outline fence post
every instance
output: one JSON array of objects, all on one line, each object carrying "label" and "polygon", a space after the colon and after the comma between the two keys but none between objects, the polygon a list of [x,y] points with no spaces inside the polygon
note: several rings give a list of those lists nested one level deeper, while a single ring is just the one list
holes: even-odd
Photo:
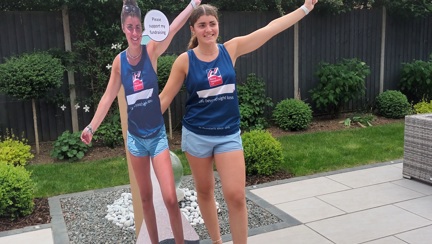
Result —
[{"label": "fence post", "polygon": [[386,34],[386,8],[384,7],[382,7],[382,23],[381,40],[381,44],[380,71],[380,88],[379,92],[381,93],[383,92],[384,84],[384,79],[385,57],[385,50],[386,44],[385,46]]},{"label": "fence post", "polygon": [[[67,71],[70,95],[70,102],[72,125],[73,132],[75,132],[79,131],[78,122],[77,110],[72,108],[74,108],[74,104],[76,101],[76,97],[75,84],[74,75],[73,71]],[[65,4],[62,8],[63,29],[65,45],[65,51],[71,51],[71,40],[70,36],[69,19],[69,15],[68,10],[66,5]]]},{"label": "fence post", "polygon": [[301,95],[299,89],[299,25],[300,24],[296,23],[294,25],[294,64],[293,71],[294,85],[293,98],[300,99]]}]

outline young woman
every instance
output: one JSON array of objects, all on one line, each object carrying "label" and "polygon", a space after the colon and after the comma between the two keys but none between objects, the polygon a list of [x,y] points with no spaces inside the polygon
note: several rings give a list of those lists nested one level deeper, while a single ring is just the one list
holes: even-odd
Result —
[{"label": "young woman", "polygon": [[127,148],[138,186],[141,198],[145,220],[150,239],[153,244],[159,243],[155,212],[153,204],[152,184],[150,174],[150,159],[152,160],[154,171],[159,182],[164,202],[168,211],[174,238],[177,244],[184,243],[181,215],[178,205],[176,194],[174,178],[170,157],[167,138],[158,95],[157,68],[157,59],[166,50],[174,36],[185,23],[193,10],[200,4],[200,0],[193,0],[174,20],[171,24],[169,33],[166,39],[160,42],[150,41],[147,45],[141,46],[142,33],[141,12],[135,0],[124,0],[121,16],[121,26],[128,43],[128,48],[116,56],[113,62],[110,78],[105,92],[100,101],[92,121],[83,131],[81,135],[82,141],[87,144],[91,142],[93,134],[97,129],[106,115],[121,86],[124,87],[127,106],[128,118]]},{"label": "young woman", "polygon": [[180,55],[174,63],[166,86],[160,95],[162,112],[164,112],[180,89],[184,82],[189,95],[186,105],[186,112],[182,121],[182,148],[185,152],[191,168],[198,195],[198,201],[203,218],[213,243],[222,243],[214,197],[214,184],[213,165],[214,161],[222,183],[222,190],[228,207],[230,228],[234,244],[242,244],[247,242],[247,234],[248,225],[245,195],[245,165],[240,130],[240,116],[236,88],[235,63],[238,57],[256,50],[274,36],[292,26],[312,11],[318,0],[305,0],[304,4],[298,9],[286,15],[272,21],[266,26],[244,36],[236,37],[222,44],[218,44],[219,28],[217,9],[210,5],[204,4],[200,6],[190,15],[190,28],[192,35],[188,51]]}]

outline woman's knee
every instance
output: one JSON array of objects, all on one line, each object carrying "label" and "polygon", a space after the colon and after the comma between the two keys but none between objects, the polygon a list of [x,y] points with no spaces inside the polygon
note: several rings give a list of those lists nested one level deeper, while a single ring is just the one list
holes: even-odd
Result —
[{"label": "woman's knee", "polygon": [[245,191],[243,190],[236,190],[231,191],[228,191],[224,193],[224,197],[228,205],[235,208],[241,208],[245,206],[246,204],[246,200]]},{"label": "woman's knee", "polygon": [[178,208],[178,203],[177,198],[174,194],[174,196],[169,196],[164,198],[164,203],[167,209]]},{"label": "woman's knee", "polygon": [[209,188],[200,190],[197,190],[197,194],[198,198],[204,200],[202,201],[210,200],[214,200],[214,189],[210,187]]}]

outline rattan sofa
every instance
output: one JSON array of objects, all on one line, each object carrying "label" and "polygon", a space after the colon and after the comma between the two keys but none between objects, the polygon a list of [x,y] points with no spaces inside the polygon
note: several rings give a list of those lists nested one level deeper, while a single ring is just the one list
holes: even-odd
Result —
[{"label": "rattan sofa", "polygon": [[405,116],[404,146],[403,171],[403,176],[406,178],[413,178],[432,184],[432,114],[420,114],[416,115]]}]

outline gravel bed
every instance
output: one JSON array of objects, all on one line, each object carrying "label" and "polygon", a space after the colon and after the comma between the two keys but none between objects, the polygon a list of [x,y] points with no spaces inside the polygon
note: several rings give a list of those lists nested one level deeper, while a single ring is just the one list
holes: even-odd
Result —
[{"label": "gravel bed", "polygon": [[[135,231],[121,228],[116,225],[105,218],[107,211],[107,205],[111,204],[125,192],[130,192],[130,187],[111,191],[98,191],[91,194],[84,194],[77,196],[60,199],[62,209],[64,218],[68,232],[69,239],[71,244],[86,243],[136,243]],[[252,229],[282,222],[279,218],[256,204],[252,200],[247,199],[249,229]],[[223,198],[219,179],[216,176],[216,188],[215,192],[216,200],[220,205],[219,221],[221,229],[221,235],[230,234],[227,206]],[[208,233],[204,224],[197,224],[194,228],[201,240],[209,239]],[[195,189],[193,183],[192,177],[186,176],[182,178],[181,188]]]}]

